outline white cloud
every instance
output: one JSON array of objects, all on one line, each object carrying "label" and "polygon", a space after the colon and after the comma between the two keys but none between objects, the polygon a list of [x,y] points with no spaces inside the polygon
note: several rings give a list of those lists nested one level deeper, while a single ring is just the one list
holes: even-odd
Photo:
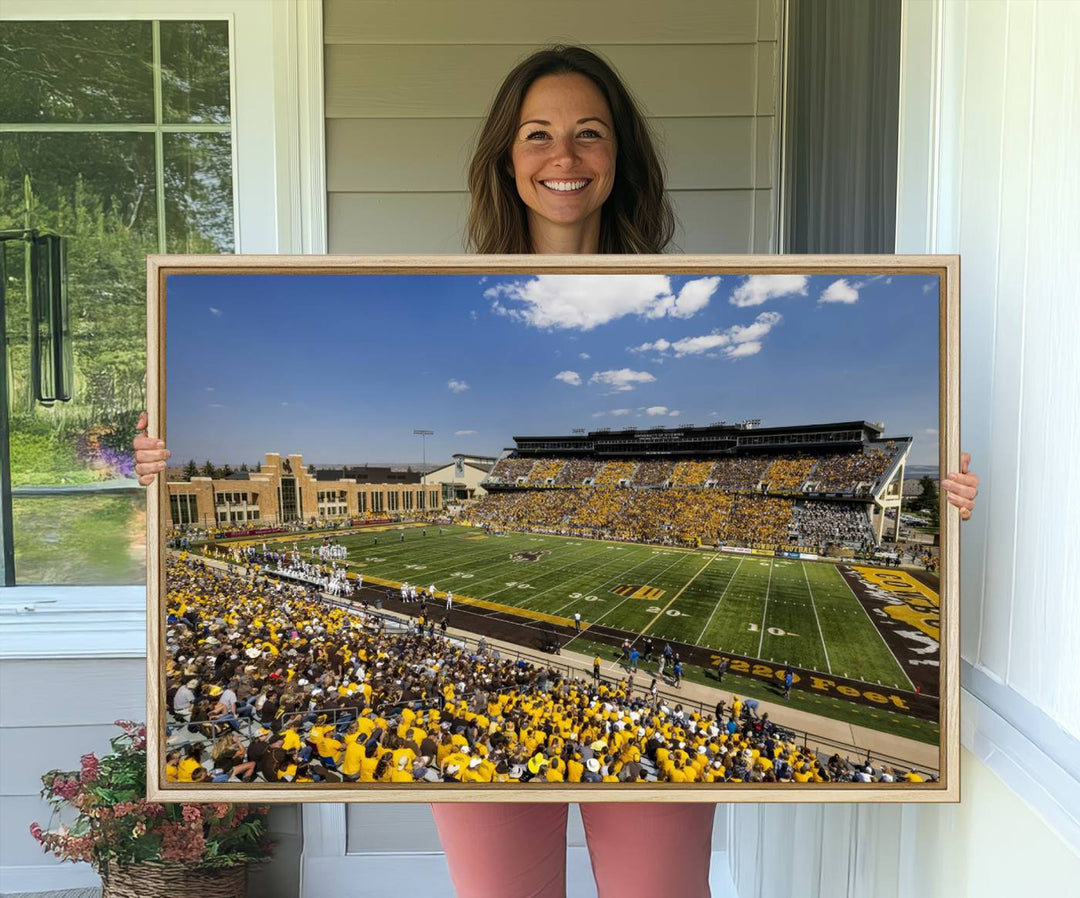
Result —
[{"label": "white cloud", "polygon": [[206,392],[214,392],[216,388],[214,387],[206,387],[204,388]]},{"label": "white cloud", "polygon": [[737,359],[751,356],[761,352],[762,345],[760,341],[748,341],[728,348],[724,351],[728,358]]},{"label": "white cloud", "polygon": [[595,372],[590,379],[589,383],[599,383],[611,387],[613,392],[624,392],[633,390],[637,385],[654,382],[656,380],[655,376],[647,372],[634,371],[628,368]]},{"label": "white cloud", "polygon": [[645,415],[652,417],[664,416],[673,417],[677,417],[681,414],[680,410],[671,410],[665,406],[653,406],[640,409]]},{"label": "white cloud", "polygon": [[476,310],[470,310],[469,315],[471,321],[476,321],[478,317],[478,314]]},{"label": "white cloud", "polygon": [[854,304],[859,300],[859,290],[864,284],[860,283],[850,284],[847,279],[842,278],[833,282],[823,291],[818,300],[818,304],[831,303]]},{"label": "white cloud", "polygon": [[937,288],[937,284],[933,281],[929,281],[923,284],[922,291],[924,294],[928,294]]},{"label": "white cloud", "polygon": [[616,417],[623,416],[630,414],[632,410],[627,408],[620,408],[607,411],[600,411],[593,413],[592,418],[598,418],[612,416]]},{"label": "white cloud", "polygon": [[685,338],[672,342],[663,338],[631,348],[632,352],[655,352],[661,355],[672,353],[677,357],[706,354],[719,352],[729,358],[736,359],[755,354],[761,350],[761,340],[783,320],[779,312],[760,312],[752,324],[746,326],[736,325],[704,335]]},{"label": "white cloud", "polygon": [[462,393],[470,388],[465,381],[454,379],[452,379],[447,382],[447,386],[450,391],[456,394]]},{"label": "white cloud", "polygon": [[464,430],[458,430],[454,432],[454,436],[464,436],[475,435],[479,431],[471,429],[466,429]]},{"label": "white cloud", "polygon": [[809,277],[804,275],[772,274],[768,275],[751,275],[734,290],[729,303],[739,307],[747,307],[760,305],[770,300],[790,296],[807,296]]},{"label": "white cloud", "polygon": [[721,281],[718,277],[698,278],[685,283],[677,295],[673,293],[669,276],[658,275],[539,275],[526,281],[511,281],[495,284],[484,292],[495,312],[537,328],[589,330],[625,316],[689,318],[706,307]]},{"label": "white cloud", "polygon": [[579,354],[579,359],[584,360],[589,360],[591,357],[589,353],[583,352]]},{"label": "white cloud", "polygon": [[580,386],[582,382],[580,374],[571,370],[566,370],[555,375],[554,379],[571,386]]},{"label": "white cloud", "polygon": [[933,435],[935,436],[939,434],[938,428],[926,428],[921,432],[926,435]]},{"label": "white cloud", "polygon": [[209,403],[207,406],[211,408],[222,409],[226,408],[226,406],[222,404],[218,403]]},{"label": "white cloud", "polygon": [[223,313],[222,310],[212,306],[208,307],[211,314],[216,317],[221,317]]}]

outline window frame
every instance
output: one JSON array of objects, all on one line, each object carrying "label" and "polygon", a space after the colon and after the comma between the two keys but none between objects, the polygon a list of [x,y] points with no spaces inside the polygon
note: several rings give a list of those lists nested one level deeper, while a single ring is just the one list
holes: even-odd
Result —
[{"label": "window frame", "polygon": [[[230,76],[235,248],[237,253],[326,253],[326,218],[322,4],[291,0],[259,4],[243,0],[55,0],[47,5],[33,0],[6,0],[0,8],[0,21],[131,20],[223,20],[229,22]],[[0,658],[42,658],[90,655],[113,657],[145,655],[145,586],[76,586],[38,584],[0,587]],[[96,634],[87,641],[85,627],[89,614]]]}]

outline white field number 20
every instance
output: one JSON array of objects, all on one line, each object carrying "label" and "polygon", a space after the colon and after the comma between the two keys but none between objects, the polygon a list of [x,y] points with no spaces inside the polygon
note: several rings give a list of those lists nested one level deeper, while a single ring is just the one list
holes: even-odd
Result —
[{"label": "white field number 20", "polygon": [[[690,616],[675,609],[669,609],[664,613],[668,616],[675,617]],[[659,606],[654,605],[647,608],[645,613],[656,614],[660,613],[663,609]]]}]

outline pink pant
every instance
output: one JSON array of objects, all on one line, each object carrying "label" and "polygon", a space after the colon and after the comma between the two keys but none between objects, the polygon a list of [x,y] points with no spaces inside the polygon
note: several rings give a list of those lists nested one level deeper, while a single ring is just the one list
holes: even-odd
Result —
[{"label": "pink pant", "polygon": [[[557,803],[456,803],[431,805],[458,898],[564,898],[566,875],[566,833],[568,805]],[[635,803],[584,803],[580,806],[599,898],[652,898],[668,894],[686,898],[709,898],[708,878],[715,805],[708,803],[665,804],[649,802]]]}]

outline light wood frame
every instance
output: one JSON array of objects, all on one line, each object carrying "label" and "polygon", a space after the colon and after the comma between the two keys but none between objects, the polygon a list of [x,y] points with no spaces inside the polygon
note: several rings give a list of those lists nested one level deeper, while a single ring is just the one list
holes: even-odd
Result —
[{"label": "light wood frame", "polygon": [[[358,784],[354,783],[225,785],[166,784],[164,776],[165,701],[164,652],[165,575],[163,534],[168,528],[169,503],[163,477],[148,490],[147,529],[147,644],[148,798],[158,800],[279,802],[526,801],[557,802],[582,801],[821,802],[955,802],[960,800],[959,681],[959,512],[942,498],[940,533],[941,569],[939,783],[756,784],[752,783],[682,784]],[[797,273],[813,275],[858,276],[916,274],[939,275],[939,465],[941,473],[959,469],[960,448],[959,373],[959,257],[954,255],[866,256],[336,256],[152,255],[147,258],[149,436],[165,438],[166,277],[171,274],[441,274],[518,275],[586,273],[736,275]]]}]

